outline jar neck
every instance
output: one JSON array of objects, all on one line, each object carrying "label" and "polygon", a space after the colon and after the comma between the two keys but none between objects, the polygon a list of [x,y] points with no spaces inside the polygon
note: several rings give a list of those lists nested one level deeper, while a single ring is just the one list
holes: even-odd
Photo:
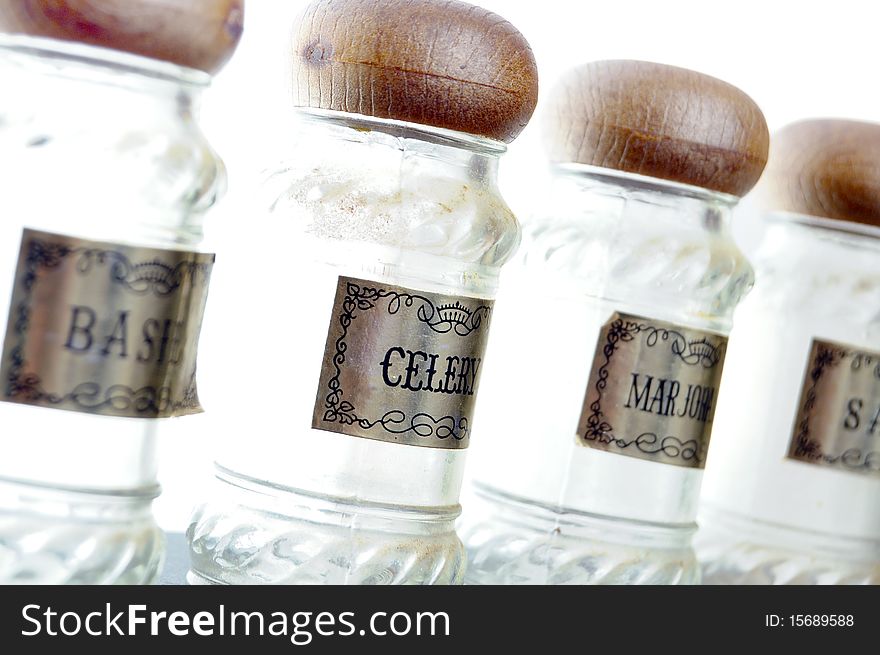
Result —
[{"label": "jar neck", "polygon": [[99,125],[110,117],[117,120],[124,116],[128,122],[138,121],[140,116],[149,124],[155,122],[155,117],[170,113],[180,116],[196,115],[202,93],[209,85],[212,78],[206,73],[168,63],[100,47],[45,38],[1,35],[0,40],[0,66],[12,90],[8,86],[4,109],[12,112],[17,104],[27,108],[40,107],[41,117],[56,113],[88,126],[93,121]]},{"label": "jar neck", "polygon": [[597,167],[578,164],[556,164],[553,169],[555,196],[564,198],[565,206],[560,213],[578,216],[584,218],[599,217],[603,220],[619,221],[622,231],[630,226],[639,230],[639,224],[647,221],[654,226],[665,224],[677,232],[691,229],[714,233],[729,233],[732,211],[738,201],[737,197],[683,184]]},{"label": "jar neck", "polygon": [[776,244],[790,247],[795,241],[821,248],[838,248],[875,253],[880,252],[880,228],[858,223],[787,212],[771,212],[766,218],[768,225],[764,244]]},{"label": "jar neck", "polygon": [[299,108],[296,112],[298,146],[304,141],[322,140],[335,143],[346,150],[352,159],[365,156],[378,160],[391,158],[399,161],[402,175],[410,169],[418,174],[455,179],[464,178],[487,187],[497,187],[499,157],[506,151],[506,145],[490,139],[455,131],[407,122],[334,111]]}]

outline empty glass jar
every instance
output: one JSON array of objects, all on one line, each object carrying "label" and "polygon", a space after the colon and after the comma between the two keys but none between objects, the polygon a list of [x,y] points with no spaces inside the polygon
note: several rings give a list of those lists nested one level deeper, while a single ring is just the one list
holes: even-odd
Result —
[{"label": "empty glass jar", "polygon": [[[11,583],[146,583],[155,579],[162,561],[163,537],[150,512],[157,493],[157,418],[200,411],[195,382],[196,347],[214,255],[199,252],[203,215],[225,188],[225,170],[196,123],[200,94],[210,81],[210,73],[185,66],[189,60],[168,61],[98,46],[70,34],[45,39],[43,24],[13,23],[7,11],[3,27],[25,34],[0,38],[0,74],[8,90],[0,104],[0,173],[5,181],[0,229],[0,292],[11,301],[0,370],[0,433],[4,454],[0,461],[0,581]],[[241,28],[241,15],[232,16],[213,60],[196,62],[211,71],[234,50]],[[95,19],[111,21],[101,33],[119,38],[131,19],[122,12],[98,12]],[[169,45],[160,29],[153,33],[152,44]],[[202,35],[213,34],[204,21]]]},{"label": "empty glass jar", "polygon": [[[258,335],[243,354],[254,365],[217,405],[232,408],[244,393],[261,401],[254,412],[218,415],[230,438],[223,440],[217,460],[217,484],[189,527],[193,583],[439,584],[461,582],[466,556],[453,526],[459,514],[459,494],[499,270],[520,242],[520,227],[496,186],[499,157],[533,110],[536,94],[534,60],[522,37],[498,17],[461,3],[447,3],[439,13],[432,2],[339,2],[312,3],[294,34],[294,66],[299,68],[296,131],[287,144],[288,158],[266,181],[272,220],[241,242],[242,262],[266,281],[248,292],[248,305],[259,309]],[[529,84],[515,102],[514,122],[465,124],[475,116],[431,95],[432,84],[452,79],[427,75],[424,85],[397,85],[400,57],[407,57],[409,74],[455,66],[460,84],[471,76],[494,75],[502,86],[513,71]],[[511,53],[488,69],[458,64],[461,52],[436,43],[431,55],[411,52],[412,43],[426,43],[422,32],[442,31],[462,15],[478,15],[463,30],[499,29]],[[376,34],[361,34],[365,11],[372,21],[394,25],[381,62],[363,71],[347,48],[366,42],[368,51]],[[323,93],[330,78],[334,84],[352,83],[347,94]],[[482,47],[497,55],[498,41],[487,39]],[[501,116],[511,95],[501,93]]]},{"label": "empty glass jar", "polygon": [[[759,110],[743,93],[715,79],[656,63],[596,62],[573,70],[553,93],[546,113],[546,138],[554,165],[552,184],[538,213],[525,224],[523,247],[506,272],[495,319],[498,335],[487,355],[479,420],[487,438],[474,449],[474,498],[466,503],[463,536],[471,557],[467,581],[478,584],[693,583],[700,573],[691,547],[700,485],[733,309],[753,284],[752,269],[731,239],[730,210],[758,178],[766,155],[766,128]],[[707,153],[719,160],[707,165]]]},{"label": "empty glass jar", "polygon": [[880,212],[877,202],[877,164],[880,159],[880,126],[841,120],[814,120],[794,124],[775,134],[767,173],[759,188],[768,228],[755,258],[758,281],[752,295],[737,311],[711,452],[700,523],[699,553],[707,582],[759,584],[843,584],[880,582],[880,452],[877,428],[880,397],[880,337],[876,309],[880,296]]}]

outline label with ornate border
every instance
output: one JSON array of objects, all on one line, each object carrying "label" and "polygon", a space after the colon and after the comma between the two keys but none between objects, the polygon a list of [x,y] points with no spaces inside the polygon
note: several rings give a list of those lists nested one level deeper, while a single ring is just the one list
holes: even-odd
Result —
[{"label": "label with ornate border", "polygon": [[346,277],[339,277],[312,421],[313,428],[359,437],[410,445],[448,449],[462,449],[468,446],[472,418],[493,303],[487,300],[416,291],[402,287]]},{"label": "label with ornate border", "polygon": [[578,442],[585,446],[650,461],[692,468],[704,468],[727,342],[726,337],[714,333],[687,328],[664,322],[615,312],[601,330],[578,427]]},{"label": "label with ornate border", "polygon": [[866,351],[834,342],[813,339],[792,436],[787,456],[792,459],[840,470],[880,476],[880,353]]},{"label": "label with ornate border", "polygon": [[110,416],[137,418],[160,418],[202,412],[196,388],[196,352],[215,255],[137,247],[99,242],[25,229],[15,277],[0,370],[0,400],[10,402]]}]

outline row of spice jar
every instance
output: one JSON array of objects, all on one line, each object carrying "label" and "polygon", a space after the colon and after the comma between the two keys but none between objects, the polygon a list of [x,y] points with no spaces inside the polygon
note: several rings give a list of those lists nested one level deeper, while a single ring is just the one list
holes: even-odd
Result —
[{"label": "row of spice jar", "polygon": [[[537,68],[530,48],[516,28],[496,15],[465,3],[400,0],[316,0],[297,19],[290,48],[297,129],[286,161],[265,180],[265,202],[247,199],[254,218],[219,258],[201,250],[203,218],[225,188],[225,171],[195,121],[200,93],[235,50],[244,23],[242,0],[66,2],[7,2],[0,11],[0,75],[11,91],[0,103],[5,218],[0,220],[0,294],[8,290],[10,309],[0,363],[0,580],[5,582],[146,583],[157,578],[165,546],[150,510],[157,493],[157,432],[174,416],[216,437],[216,479],[188,528],[191,583],[502,584],[874,583],[880,577],[880,361],[874,304],[880,289],[880,126],[843,120],[807,120],[770,135],[759,107],[738,88],[697,72],[640,61],[601,61],[576,67],[553,89],[540,113],[554,183],[522,228],[497,189],[499,160],[537,106]],[[753,187],[768,226],[753,269],[731,238],[733,208]],[[198,366],[209,409],[204,421],[196,379],[197,348],[212,276],[214,286],[245,279],[247,291],[204,323],[224,347],[203,353]],[[226,374],[230,358],[248,363],[235,376]]]}]

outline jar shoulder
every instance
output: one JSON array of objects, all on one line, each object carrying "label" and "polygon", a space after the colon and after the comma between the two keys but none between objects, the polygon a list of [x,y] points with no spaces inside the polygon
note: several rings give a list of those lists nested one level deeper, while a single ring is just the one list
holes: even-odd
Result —
[{"label": "jar shoulder", "polygon": [[512,256],[522,238],[520,224],[494,182],[460,171],[446,171],[441,167],[424,166],[422,162],[384,161],[382,157],[350,158],[313,156],[309,158],[297,158],[270,171],[264,185],[265,200],[275,218],[295,221],[298,230],[308,236],[326,241],[361,242],[447,258],[459,262],[494,267],[502,265]]},{"label": "jar shoulder", "polygon": [[719,230],[686,222],[653,221],[651,216],[634,217],[600,213],[563,212],[536,216],[527,221],[523,230],[523,243],[511,266],[521,275],[558,282],[587,295],[610,300],[620,300],[648,306],[665,304],[721,318],[729,317],[735,307],[751,290],[755,278],[751,264],[738,247],[728,230]]},{"label": "jar shoulder", "polygon": [[159,205],[197,207],[220,193],[226,182],[224,165],[196,124],[178,121],[144,123],[121,120],[113,124],[88,125],[73,119],[62,122],[47,119],[38,112],[15,120],[0,113],[0,165],[4,170],[4,179],[24,182],[32,180],[48,187],[62,188],[67,197],[85,195],[98,202],[111,191],[124,191],[132,204],[141,198]]},{"label": "jar shoulder", "polygon": [[845,323],[866,325],[877,321],[876,308],[880,302],[880,259],[873,250],[845,245],[791,240],[784,243],[763,244],[755,258],[756,277],[757,281],[748,306],[751,312],[775,313],[808,318],[830,317]]}]

